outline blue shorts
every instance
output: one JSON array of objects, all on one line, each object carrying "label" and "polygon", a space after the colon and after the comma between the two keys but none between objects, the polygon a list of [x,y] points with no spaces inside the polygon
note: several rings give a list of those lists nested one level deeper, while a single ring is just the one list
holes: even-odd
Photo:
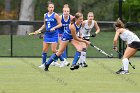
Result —
[{"label": "blue shorts", "polygon": [[69,41],[73,39],[72,35],[65,33],[64,33],[61,38],[62,41]]},{"label": "blue shorts", "polygon": [[54,31],[56,32],[49,32],[44,34],[44,42],[49,43],[58,43],[58,37],[59,39],[58,32],[59,31]]}]

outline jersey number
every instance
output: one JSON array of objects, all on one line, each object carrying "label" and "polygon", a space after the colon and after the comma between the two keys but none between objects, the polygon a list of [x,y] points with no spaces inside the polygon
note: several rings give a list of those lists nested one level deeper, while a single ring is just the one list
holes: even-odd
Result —
[{"label": "jersey number", "polygon": [[51,26],[50,22],[47,22],[48,26],[49,29]]},{"label": "jersey number", "polygon": [[67,28],[69,27],[64,27],[64,32]]}]

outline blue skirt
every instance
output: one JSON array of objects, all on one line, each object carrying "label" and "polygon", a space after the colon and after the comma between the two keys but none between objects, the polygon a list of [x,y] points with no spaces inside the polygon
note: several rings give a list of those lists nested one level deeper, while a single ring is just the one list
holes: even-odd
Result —
[{"label": "blue skirt", "polygon": [[44,42],[49,43],[58,43],[58,37],[59,39],[58,31],[54,31],[52,32],[46,32],[44,35]]}]

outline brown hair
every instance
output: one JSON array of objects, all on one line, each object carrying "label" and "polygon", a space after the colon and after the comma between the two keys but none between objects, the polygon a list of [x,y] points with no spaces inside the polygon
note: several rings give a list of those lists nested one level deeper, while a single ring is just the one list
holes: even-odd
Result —
[{"label": "brown hair", "polygon": [[78,18],[83,16],[84,15],[80,12],[77,12],[74,17],[71,21],[71,24],[73,24]]},{"label": "brown hair", "polygon": [[125,28],[125,25],[124,24],[120,19],[119,17],[114,24],[115,27],[124,28]]}]

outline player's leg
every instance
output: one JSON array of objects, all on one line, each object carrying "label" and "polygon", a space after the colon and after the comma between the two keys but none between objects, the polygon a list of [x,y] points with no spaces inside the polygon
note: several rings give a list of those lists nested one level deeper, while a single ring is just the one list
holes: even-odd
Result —
[{"label": "player's leg", "polygon": [[134,55],[137,51],[138,50],[130,47],[127,47],[125,51],[122,59],[122,62],[123,66],[122,64],[123,70],[116,74],[129,74],[128,68],[129,62],[129,58]]},{"label": "player's leg", "polygon": [[60,46],[58,51],[54,54],[53,53],[49,60],[45,63],[45,69],[43,70],[48,71],[49,66],[53,61],[58,59],[61,54],[62,54],[65,49],[67,45],[68,41],[62,41],[62,43],[60,43]]},{"label": "player's leg", "polygon": [[77,40],[72,40],[71,42],[72,46],[73,44],[76,49],[77,50],[74,56],[74,59],[70,68],[72,70],[80,68],[79,67],[79,65],[77,65],[77,61],[78,61],[81,55],[82,47],[80,46],[80,42],[76,41]]},{"label": "player's leg", "polygon": [[[54,42],[55,43],[51,43],[51,49],[53,53],[56,53],[57,51],[57,47],[58,43]],[[57,61],[59,60],[55,60],[50,64],[53,66],[60,66],[60,65]]]},{"label": "player's leg", "polygon": [[86,52],[87,48],[86,44],[82,42],[82,48],[83,46],[82,50],[80,58],[81,58],[82,67],[87,67],[88,65],[86,63]]},{"label": "player's leg", "polygon": [[[64,60],[61,60],[60,58],[61,64],[60,62],[60,67],[64,67],[65,65],[68,66],[71,64],[67,61],[66,57],[67,59],[67,52],[66,54],[67,49],[67,45],[64,51],[61,56],[61,59],[63,56]],[[61,38],[60,36],[59,43],[59,45],[62,41]]]},{"label": "player's leg", "polygon": [[43,46],[42,57],[42,63],[39,67],[41,68],[44,67],[44,63],[46,62],[48,49],[50,44],[45,42],[43,42]]}]

